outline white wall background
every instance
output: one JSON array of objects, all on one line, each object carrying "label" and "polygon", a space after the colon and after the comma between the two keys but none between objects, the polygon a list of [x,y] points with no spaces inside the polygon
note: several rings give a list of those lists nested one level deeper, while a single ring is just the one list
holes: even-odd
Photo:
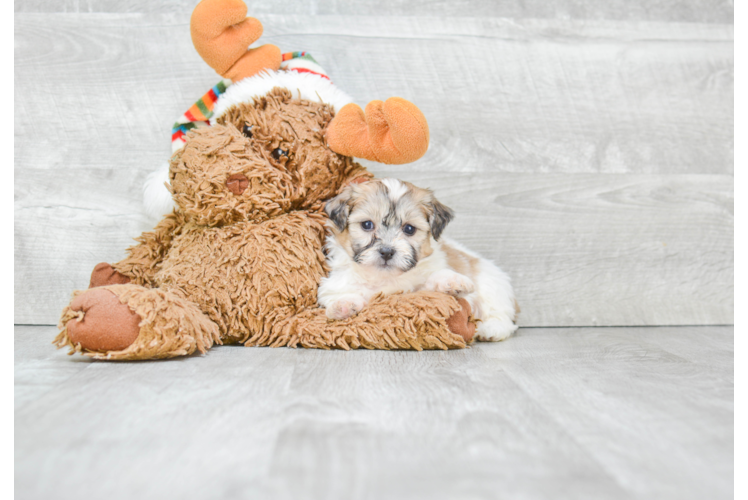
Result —
[{"label": "white wall background", "polygon": [[[448,234],[496,260],[514,279],[525,326],[731,324],[733,316],[733,6],[731,1],[441,1],[383,0],[369,3],[300,0],[250,3],[250,12],[266,26],[261,42],[278,44],[282,51],[307,50],[323,65],[337,84],[363,103],[396,95],[414,101],[426,115],[433,136],[429,153],[415,164],[396,167],[367,164],[378,175],[393,175],[435,189],[440,198],[459,213]],[[91,269],[100,261],[119,261],[134,237],[152,225],[141,211],[141,187],[146,175],[169,157],[172,122],[219,79],[191,48],[189,17],[195,1],[29,1],[15,3],[15,264],[15,324],[54,324],[73,289],[86,287]]]}]

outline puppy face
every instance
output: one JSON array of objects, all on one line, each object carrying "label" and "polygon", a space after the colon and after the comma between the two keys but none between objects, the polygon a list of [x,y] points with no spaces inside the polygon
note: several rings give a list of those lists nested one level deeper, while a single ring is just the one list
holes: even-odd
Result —
[{"label": "puppy face", "polygon": [[436,200],[430,190],[419,188],[407,182],[391,179],[381,179],[348,186],[336,197],[326,204],[325,210],[330,218],[333,235],[356,263],[385,272],[399,274],[409,271],[423,258],[432,253],[431,235],[436,241],[453,216],[453,211]]}]

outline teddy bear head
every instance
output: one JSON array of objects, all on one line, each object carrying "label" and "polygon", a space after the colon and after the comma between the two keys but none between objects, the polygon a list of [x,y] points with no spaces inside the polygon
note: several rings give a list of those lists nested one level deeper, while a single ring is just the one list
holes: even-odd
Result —
[{"label": "teddy bear head", "polygon": [[295,208],[306,208],[336,195],[347,175],[354,170],[363,168],[351,158],[335,152],[327,145],[325,133],[334,116],[334,111],[330,105],[292,97],[291,91],[277,86],[272,91],[250,103],[242,103],[232,106],[218,119],[216,123],[234,127],[249,139],[249,145],[273,167],[289,175],[293,181],[292,202]]},{"label": "teddy bear head", "polygon": [[[270,44],[248,49],[262,34],[262,24],[247,15],[247,7],[242,0],[202,0],[194,10],[190,22],[192,39],[196,49],[206,62],[230,82],[231,87],[222,94],[218,85],[193,106],[176,124],[186,124],[177,134],[177,152],[170,163],[169,182],[173,200],[188,219],[200,224],[215,226],[243,220],[263,220],[291,210],[321,209],[322,202],[336,195],[344,183],[371,176],[365,169],[353,161],[352,156],[389,164],[411,163],[422,157],[428,148],[429,130],[423,113],[413,104],[399,97],[370,101],[364,111],[334,85],[321,68],[305,52],[282,54],[278,48]],[[162,177],[151,176],[146,187],[146,203],[152,213],[163,212]],[[205,120],[213,125],[204,128]]]},{"label": "teddy bear head", "polygon": [[332,151],[325,143],[325,129],[334,116],[328,105],[293,98],[287,89],[276,88],[268,94],[251,102],[233,106],[217,120],[215,125],[194,130],[189,133],[184,147],[172,159],[170,166],[170,180],[173,199],[188,219],[200,225],[217,226],[244,220],[261,221],[293,210],[319,208],[323,201],[336,195],[350,172],[364,169],[350,158]]}]

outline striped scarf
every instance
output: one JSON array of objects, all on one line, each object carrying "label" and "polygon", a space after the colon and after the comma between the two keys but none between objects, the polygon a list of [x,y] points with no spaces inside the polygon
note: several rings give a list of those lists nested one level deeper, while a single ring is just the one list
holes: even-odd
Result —
[{"label": "striped scarf", "polygon": [[[196,128],[209,126],[215,104],[220,96],[225,92],[232,82],[229,78],[219,82],[190,107],[177,121],[172,128],[172,152],[175,152],[183,147],[186,141],[185,136],[188,131]],[[300,73],[313,73],[329,80],[327,74],[307,52],[298,51],[283,54],[280,69],[288,71],[296,71]]]}]

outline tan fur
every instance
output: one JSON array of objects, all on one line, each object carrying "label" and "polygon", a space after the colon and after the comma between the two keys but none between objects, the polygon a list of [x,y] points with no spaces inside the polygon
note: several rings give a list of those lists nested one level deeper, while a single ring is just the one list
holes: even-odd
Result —
[{"label": "tan fur", "polygon": [[351,250],[351,236],[349,231],[347,227],[342,231],[337,232],[336,238],[340,243],[350,254]]},{"label": "tan fur", "polygon": [[434,249],[433,248],[431,244],[431,239],[429,238],[424,241],[419,250],[420,258],[425,258],[433,254]]},{"label": "tan fur", "polygon": [[[173,197],[179,207],[128,250],[128,257],[112,266],[131,280],[129,284],[105,287],[142,318],[139,335],[130,347],[117,352],[97,352],[71,342],[65,325],[80,319],[83,312],[65,308],[60,323],[61,332],[54,342],[97,359],[156,359],[204,352],[214,344],[240,342],[254,346],[282,346],[322,348],[441,349],[465,347],[465,339],[449,330],[447,320],[461,308],[455,299],[444,294],[422,293],[377,298],[355,319],[329,323],[323,310],[316,306],[318,286],[327,269],[322,249],[325,232],[324,200],[337,194],[348,181],[372,175],[349,157],[339,156],[324,145],[324,130],[333,115],[326,105],[291,98],[288,90],[276,89],[253,105],[240,105],[230,110],[215,126],[190,131],[185,147],[172,159],[170,170]],[[236,190],[227,179],[247,178],[246,189]],[[289,154],[277,160],[272,154],[279,147]],[[250,138],[242,133],[243,126],[252,125]]]},{"label": "tan fur", "polygon": [[478,274],[478,270],[480,259],[466,254],[463,252],[450,246],[448,242],[442,242],[441,248],[445,253],[447,257],[447,263],[451,269],[461,274],[468,276],[474,276]]}]

